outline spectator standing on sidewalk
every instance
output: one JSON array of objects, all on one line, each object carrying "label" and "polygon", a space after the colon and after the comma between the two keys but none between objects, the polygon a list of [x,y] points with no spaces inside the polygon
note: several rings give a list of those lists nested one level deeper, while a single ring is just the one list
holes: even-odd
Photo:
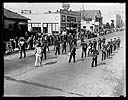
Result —
[{"label": "spectator standing on sidewalk", "polygon": [[118,36],[117,43],[117,48],[121,47],[120,46],[121,41],[119,37]]},{"label": "spectator standing on sidewalk", "polygon": [[15,47],[18,48],[18,37],[16,35],[15,40]]},{"label": "spectator standing on sidewalk", "polygon": [[10,39],[11,47],[11,52],[14,52],[15,46],[15,44],[14,39]]},{"label": "spectator standing on sidewalk", "polygon": [[12,52],[12,47],[11,42],[10,40],[7,44],[9,54],[10,53]]},{"label": "spectator standing on sidewalk", "polygon": [[36,56],[34,67],[41,66],[42,60],[41,62],[42,51],[40,43],[39,42],[36,44],[35,51],[35,58]]},{"label": "spectator standing on sidewalk", "polygon": [[32,34],[29,42],[30,44],[29,50],[30,48],[30,50],[33,49],[33,35]]},{"label": "spectator standing on sidewalk", "polygon": [[115,52],[116,48],[116,38],[114,38],[113,45],[113,49]]}]

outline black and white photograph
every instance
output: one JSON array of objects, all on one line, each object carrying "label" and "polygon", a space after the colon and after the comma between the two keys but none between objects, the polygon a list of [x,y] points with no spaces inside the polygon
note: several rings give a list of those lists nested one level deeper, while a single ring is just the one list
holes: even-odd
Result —
[{"label": "black and white photograph", "polygon": [[96,2],[92,3],[84,2],[38,2],[3,2],[3,33],[3,45],[4,55],[3,59],[4,63],[4,77],[3,96],[6,97],[69,97],[126,97],[126,3],[108,3],[100,3]]}]

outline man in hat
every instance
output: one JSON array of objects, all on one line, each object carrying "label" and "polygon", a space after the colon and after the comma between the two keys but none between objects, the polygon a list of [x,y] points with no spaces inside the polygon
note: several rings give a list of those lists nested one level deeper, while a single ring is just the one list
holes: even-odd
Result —
[{"label": "man in hat", "polygon": [[95,38],[93,42],[93,46],[96,50],[97,44],[97,42]]},{"label": "man in hat", "polygon": [[98,43],[98,49],[101,49],[101,41],[102,43],[101,38],[99,38]]},{"label": "man in hat", "polygon": [[26,56],[26,49],[25,51],[26,45],[25,41],[22,37],[22,39],[20,39],[18,44],[19,48],[20,57],[19,57],[21,60],[22,56],[22,51],[24,54],[24,59]]},{"label": "man in hat", "polygon": [[120,46],[121,41],[119,37],[118,36],[117,43],[117,48],[121,47]]},{"label": "man in hat", "polygon": [[107,57],[111,56],[110,55],[110,42],[108,42],[107,46],[106,44],[107,53]]},{"label": "man in hat", "polygon": [[102,43],[105,44],[106,39],[105,38],[103,35]]},{"label": "man in hat", "polygon": [[73,44],[70,55],[69,61],[68,62],[70,63],[73,56],[74,64],[75,62],[76,49],[75,45]]},{"label": "man in hat", "polygon": [[112,54],[113,42],[111,38],[110,43],[110,54]]},{"label": "man in hat", "polygon": [[83,40],[82,47],[82,54],[81,58],[83,58],[83,55],[84,53],[86,58],[87,45],[88,44],[84,41]]},{"label": "man in hat", "polygon": [[47,45],[44,41],[42,47],[42,51],[41,62],[43,58],[44,55],[44,57],[45,61],[47,57],[46,52]]},{"label": "man in hat", "polygon": [[113,47],[114,52],[116,49],[116,38],[114,38],[113,45],[114,49]]},{"label": "man in hat", "polygon": [[102,59],[100,60],[105,60],[106,58],[106,46],[107,45],[103,44],[101,49],[102,51]]},{"label": "man in hat", "polygon": [[62,44],[62,55],[63,53],[64,49],[66,54],[66,40],[64,40]]},{"label": "man in hat", "polygon": [[57,41],[56,45],[56,49],[55,56],[57,53],[57,51],[59,56],[60,54],[60,43],[61,42]]},{"label": "man in hat", "polygon": [[97,51],[96,48],[93,48],[92,57],[92,61],[91,66],[94,67],[94,62],[95,64],[95,68],[97,65],[97,55],[99,55],[98,49]]},{"label": "man in hat", "polygon": [[90,55],[90,51],[92,55],[92,48],[93,44],[90,39],[89,42],[88,48],[89,48],[88,52],[88,56]]}]

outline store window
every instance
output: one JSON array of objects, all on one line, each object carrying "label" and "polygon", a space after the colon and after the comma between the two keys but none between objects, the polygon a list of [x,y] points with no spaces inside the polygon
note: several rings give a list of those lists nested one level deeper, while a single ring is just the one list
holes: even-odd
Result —
[{"label": "store window", "polygon": [[86,21],[86,24],[90,24],[90,21]]},{"label": "store window", "polygon": [[67,22],[76,22],[76,17],[67,16]]}]

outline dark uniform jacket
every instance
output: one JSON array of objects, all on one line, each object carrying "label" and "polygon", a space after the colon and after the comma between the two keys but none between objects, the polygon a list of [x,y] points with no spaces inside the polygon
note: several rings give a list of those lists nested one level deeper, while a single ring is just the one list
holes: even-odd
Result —
[{"label": "dark uniform jacket", "polygon": [[89,45],[92,49],[93,43],[92,42],[89,42]]},{"label": "dark uniform jacket", "polygon": [[87,43],[83,43],[85,44],[82,44],[82,49],[85,51],[87,48]]},{"label": "dark uniform jacket", "polygon": [[76,48],[74,46],[71,51],[71,53],[72,55],[76,55]]},{"label": "dark uniform jacket", "polygon": [[21,50],[25,49],[26,45],[25,41],[19,41],[18,46],[19,44],[19,50]]},{"label": "dark uniform jacket", "polygon": [[92,57],[94,58],[98,56],[96,55],[100,55],[99,54],[98,50],[93,50],[93,54]]},{"label": "dark uniform jacket", "polygon": [[60,43],[58,42],[57,41],[56,48],[60,48]]},{"label": "dark uniform jacket", "polygon": [[106,45],[102,45],[102,52],[105,52],[106,50]]},{"label": "dark uniform jacket", "polygon": [[45,44],[42,48],[42,53],[45,53],[46,52],[46,48],[47,48]]},{"label": "dark uniform jacket", "polygon": [[107,44],[106,47],[107,50],[110,50],[110,44]]},{"label": "dark uniform jacket", "polygon": [[102,42],[99,38],[98,43],[98,44],[102,44],[100,43]]}]

